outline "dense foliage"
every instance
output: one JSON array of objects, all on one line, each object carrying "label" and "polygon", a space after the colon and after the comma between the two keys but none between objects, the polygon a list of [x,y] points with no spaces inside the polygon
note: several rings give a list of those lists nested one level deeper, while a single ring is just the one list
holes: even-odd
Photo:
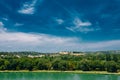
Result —
[{"label": "dense foliage", "polygon": [[46,55],[41,57],[35,57],[31,58],[27,56],[16,57],[12,55],[13,56],[11,56],[7,54],[9,56],[4,56],[3,58],[3,54],[1,55],[0,60],[0,70],[31,70],[29,71],[36,70],[56,70],[67,71],[67,70],[71,71],[75,70],[90,71],[102,71],[115,72],[119,72],[120,68],[120,54],[108,53],[88,53],[90,54],[74,55],[67,54],[65,55],[60,55],[54,56],[57,54],[53,55],[54,54],[50,55]]}]

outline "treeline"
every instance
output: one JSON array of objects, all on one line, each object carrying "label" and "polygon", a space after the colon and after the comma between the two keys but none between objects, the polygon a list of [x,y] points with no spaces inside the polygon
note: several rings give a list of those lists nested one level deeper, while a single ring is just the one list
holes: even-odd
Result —
[{"label": "treeline", "polygon": [[49,55],[43,57],[37,58],[21,57],[22,58],[14,57],[0,57],[0,70],[30,70],[28,71],[37,70],[53,70],[70,71],[76,70],[89,71],[102,71],[115,72],[119,72],[120,68],[120,54],[102,54],[104,53],[95,54],[89,53],[91,54],[78,55],[80,56],[70,55],[69,54],[67,55],[53,56],[49,56]]}]

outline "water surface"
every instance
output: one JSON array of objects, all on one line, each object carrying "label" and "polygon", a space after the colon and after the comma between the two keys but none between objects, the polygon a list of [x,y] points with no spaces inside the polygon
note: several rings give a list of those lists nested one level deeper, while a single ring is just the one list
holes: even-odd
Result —
[{"label": "water surface", "polygon": [[49,73],[41,72],[43,73],[33,72],[27,72],[29,73],[21,72],[15,72],[17,73],[13,72],[8,73],[10,72],[6,73],[0,73],[0,80],[120,80],[120,75],[107,75],[93,74],[79,74],[65,73]]}]

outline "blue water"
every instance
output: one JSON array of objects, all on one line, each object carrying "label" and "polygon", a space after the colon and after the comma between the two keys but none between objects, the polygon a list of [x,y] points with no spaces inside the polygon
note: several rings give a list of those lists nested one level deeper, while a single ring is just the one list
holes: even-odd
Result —
[{"label": "blue water", "polygon": [[35,72],[15,72],[17,73],[13,72],[10,72],[6,73],[0,73],[0,80],[120,80],[120,75],[107,75],[93,74],[79,74],[65,73],[49,73],[41,72],[43,73]]}]

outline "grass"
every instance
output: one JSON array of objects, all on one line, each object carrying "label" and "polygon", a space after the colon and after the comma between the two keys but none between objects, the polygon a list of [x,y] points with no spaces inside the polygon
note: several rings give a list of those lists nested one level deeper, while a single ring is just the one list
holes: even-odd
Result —
[{"label": "grass", "polygon": [[62,72],[67,73],[71,73],[84,74],[115,74],[120,75],[120,72],[116,73],[111,73],[104,71],[63,71],[49,70],[36,70],[32,71],[26,70],[3,70],[5,71],[0,71],[1,72],[56,72],[54,73],[60,72],[58,73]]}]

